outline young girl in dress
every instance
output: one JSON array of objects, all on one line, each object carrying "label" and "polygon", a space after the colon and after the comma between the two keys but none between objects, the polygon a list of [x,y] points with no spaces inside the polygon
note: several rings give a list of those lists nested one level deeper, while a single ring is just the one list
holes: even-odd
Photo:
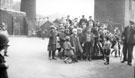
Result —
[{"label": "young girl in dress", "polygon": [[106,61],[106,62],[103,64],[108,65],[110,60],[109,54],[110,56],[111,47],[111,43],[109,39],[109,37],[105,37],[104,48],[103,46],[104,50],[104,53]]}]

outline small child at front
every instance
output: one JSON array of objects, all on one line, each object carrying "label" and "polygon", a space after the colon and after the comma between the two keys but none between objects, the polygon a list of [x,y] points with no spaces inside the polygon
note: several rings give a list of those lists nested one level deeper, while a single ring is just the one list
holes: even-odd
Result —
[{"label": "small child at front", "polygon": [[68,36],[66,36],[64,44],[64,54],[66,58],[64,60],[65,63],[72,63],[73,62],[74,54],[73,49],[74,51],[74,47],[72,47],[70,41],[70,37]]},{"label": "small child at front", "polygon": [[109,37],[105,37],[104,48],[103,46],[104,50],[104,53],[106,61],[106,62],[103,64],[108,65],[110,60],[109,54],[110,56],[111,47],[111,43],[109,39]]}]

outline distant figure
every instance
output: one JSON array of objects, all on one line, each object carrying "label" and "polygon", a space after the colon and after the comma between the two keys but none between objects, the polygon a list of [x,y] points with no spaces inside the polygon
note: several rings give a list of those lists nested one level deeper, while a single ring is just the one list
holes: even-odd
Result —
[{"label": "distant figure", "polygon": [[[124,58],[123,56],[123,61],[120,62],[123,63],[126,61],[127,61],[127,63],[130,67],[132,64],[133,50],[133,48],[135,44],[135,24],[134,26],[135,23],[134,22],[130,20],[129,23],[130,23],[126,28],[125,26],[124,30],[122,34],[123,46],[123,52]],[[128,56],[127,57],[127,55],[128,55]]]},{"label": "distant figure", "polygon": [[82,27],[83,24],[87,24],[85,25],[88,26],[88,22],[86,18],[85,19],[85,15],[82,15],[82,17],[79,22],[80,27]]},{"label": "distant figure", "polygon": [[9,42],[7,37],[5,35],[1,34],[0,35],[0,78],[8,78],[7,70],[8,66],[9,65],[7,65],[3,55],[2,54],[2,50],[5,50],[5,46],[7,49],[8,45],[8,41]]},{"label": "distant figure", "polygon": [[88,24],[89,23],[91,23],[91,21],[94,25],[94,19],[93,21],[92,16],[89,16]]},{"label": "distant figure", "polygon": [[74,26],[77,27],[79,26],[78,18],[74,18]]},{"label": "distant figure", "polygon": [[66,21],[69,22],[70,25],[72,25],[72,20],[70,19],[70,15],[68,15]]}]

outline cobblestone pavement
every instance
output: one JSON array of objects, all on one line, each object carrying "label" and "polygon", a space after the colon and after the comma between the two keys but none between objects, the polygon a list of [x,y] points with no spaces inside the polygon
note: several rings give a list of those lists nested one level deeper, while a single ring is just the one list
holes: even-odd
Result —
[{"label": "cobblestone pavement", "polygon": [[[93,60],[92,62],[80,61],[78,62],[80,63],[68,64],[63,63],[63,61],[58,59],[56,60],[48,60],[48,56],[47,47],[48,39],[44,39],[44,40],[37,38],[18,37],[10,37],[10,46],[8,50],[9,57],[6,58],[8,65],[9,63],[8,75],[9,73],[9,78],[134,78],[134,66],[128,66],[126,63],[122,64],[120,62],[120,57],[116,58],[113,56],[111,56],[110,63],[110,65],[105,66],[103,60]],[[135,51],[134,54],[135,56]]]}]

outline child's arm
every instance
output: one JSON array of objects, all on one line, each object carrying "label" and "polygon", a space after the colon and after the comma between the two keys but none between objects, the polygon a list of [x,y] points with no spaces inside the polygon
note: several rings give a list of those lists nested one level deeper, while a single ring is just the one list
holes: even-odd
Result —
[{"label": "child's arm", "polygon": [[111,49],[112,44],[113,43],[109,42],[110,44],[109,49]]},{"label": "child's arm", "polygon": [[70,49],[73,49],[74,51],[75,47],[72,47],[71,43],[69,41],[69,45]]}]

